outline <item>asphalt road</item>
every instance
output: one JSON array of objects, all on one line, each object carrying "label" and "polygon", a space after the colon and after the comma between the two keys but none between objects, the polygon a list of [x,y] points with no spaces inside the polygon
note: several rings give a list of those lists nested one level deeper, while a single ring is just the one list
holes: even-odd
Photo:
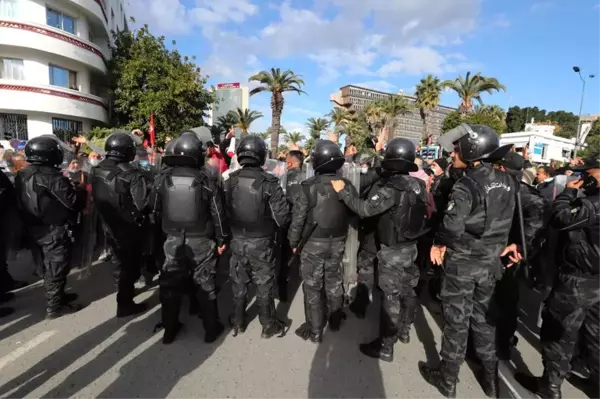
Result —
[{"label": "asphalt road", "polygon": [[[260,338],[260,328],[255,310],[251,305],[249,312],[254,318],[245,334],[233,338],[229,330],[214,344],[205,344],[200,320],[187,314],[187,306],[182,310],[181,321],[186,325],[178,340],[168,347],[161,344],[162,333],[152,333],[160,317],[157,289],[139,293],[137,300],[149,303],[151,309],[137,318],[115,319],[116,304],[109,263],[93,266],[90,276],[83,278],[77,273],[70,274],[68,288],[80,295],[80,302],[88,306],[76,314],[49,321],[44,320],[44,292],[39,282],[17,291],[17,297],[10,305],[17,309],[14,315],[3,319],[0,326],[0,397],[312,397],[396,397],[433,398],[442,396],[421,378],[417,365],[419,361],[437,362],[441,335],[435,308],[431,311],[423,307],[418,313],[410,344],[397,343],[394,363],[385,363],[362,356],[357,345],[375,338],[377,326],[377,307],[371,306],[367,320],[357,320],[349,311],[348,320],[339,333],[326,332],[323,344],[316,345],[299,340],[293,332],[303,321],[302,292],[295,295],[288,313],[283,305],[278,306],[279,315],[293,320],[288,336],[266,340]],[[458,396],[466,398],[484,398],[471,366],[465,364],[461,370]],[[524,338],[518,347],[525,364],[535,373],[541,372],[541,361],[537,352]],[[33,280],[31,260],[25,252],[9,266],[15,277]],[[220,294],[222,319],[227,319],[230,290],[226,284]],[[582,397],[582,393],[569,386],[563,397]],[[519,392],[512,392],[503,384],[503,397],[519,396]]]}]

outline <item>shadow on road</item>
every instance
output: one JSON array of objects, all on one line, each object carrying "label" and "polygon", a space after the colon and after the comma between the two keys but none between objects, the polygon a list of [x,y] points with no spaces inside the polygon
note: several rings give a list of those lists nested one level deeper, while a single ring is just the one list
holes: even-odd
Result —
[{"label": "shadow on road", "polygon": [[[374,398],[382,398],[386,396],[379,360],[367,357],[359,351],[359,344],[373,339],[377,334],[379,307],[375,302],[371,307],[365,320],[356,319],[351,313],[339,332],[331,332],[326,328],[323,341],[319,346],[313,359],[309,379],[308,398],[326,398],[335,397],[346,398],[351,397]],[[308,341],[302,345],[315,345]]]}]

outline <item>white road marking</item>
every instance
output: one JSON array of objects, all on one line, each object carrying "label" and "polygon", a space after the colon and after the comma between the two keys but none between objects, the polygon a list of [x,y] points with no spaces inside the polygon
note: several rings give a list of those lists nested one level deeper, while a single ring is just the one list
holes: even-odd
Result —
[{"label": "white road marking", "polygon": [[52,331],[47,331],[40,334],[31,340],[20,346],[12,352],[5,356],[0,359],[0,370],[10,363],[16,360],[47,340],[58,332],[54,330]]}]

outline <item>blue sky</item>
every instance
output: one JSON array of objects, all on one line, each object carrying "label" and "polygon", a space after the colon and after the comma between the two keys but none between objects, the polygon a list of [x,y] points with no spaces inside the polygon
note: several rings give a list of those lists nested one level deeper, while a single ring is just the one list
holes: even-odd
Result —
[{"label": "blue sky", "polygon": [[[358,84],[385,91],[412,93],[419,80],[430,72],[444,79],[451,79],[468,71],[496,77],[508,88],[507,92],[484,97],[485,104],[499,104],[505,109],[512,105],[537,106],[550,110],[566,110],[578,113],[582,82],[572,70],[573,65],[580,66],[585,75],[600,74],[599,0],[288,0],[127,0],[129,14],[136,18],[137,24],[148,23],[152,32],[177,41],[177,47],[183,54],[196,56],[196,62],[210,77],[210,83],[247,81],[250,74],[273,67],[288,68],[305,77],[307,96],[287,95],[282,124],[289,130],[304,130],[306,118],[325,115],[331,108],[328,95],[346,84]],[[583,113],[600,113],[600,75],[587,82]],[[250,108],[263,112],[266,116],[254,124],[252,130],[261,131],[270,125],[269,95],[260,94],[250,99]],[[455,106],[459,100],[453,93],[443,93],[442,104]]]}]

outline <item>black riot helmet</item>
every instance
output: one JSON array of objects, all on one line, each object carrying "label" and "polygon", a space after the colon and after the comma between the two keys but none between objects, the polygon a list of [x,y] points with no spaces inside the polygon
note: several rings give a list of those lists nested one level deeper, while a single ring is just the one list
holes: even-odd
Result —
[{"label": "black riot helmet", "polygon": [[113,157],[126,162],[131,162],[135,156],[136,150],[133,138],[127,133],[118,132],[112,134],[106,139],[105,146],[106,157]]},{"label": "black riot helmet", "polygon": [[345,159],[341,150],[337,144],[329,140],[318,140],[312,152],[311,159],[313,168],[316,173],[331,173],[335,172],[341,168],[345,162]]},{"label": "black riot helmet", "polygon": [[259,166],[263,166],[266,160],[267,150],[266,144],[264,140],[258,136],[254,135],[247,135],[241,139],[236,151],[237,159],[241,166],[242,165],[255,164]]},{"label": "black riot helmet", "polygon": [[63,162],[64,153],[62,148],[56,138],[45,136],[38,136],[28,141],[25,147],[26,160],[31,163],[57,167]]},{"label": "black riot helmet", "polygon": [[443,135],[438,139],[438,143],[448,152],[453,152],[456,145],[462,159],[467,162],[484,161],[482,160],[493,161],[502,159],[513,145],[511,143],[500,147],[500,140],[498,134],[489,126],[473,124],[462,124],[456,128],[451,130]]},{"label": "black riot helmet", "polygon": [[187,131],[182,134],[167,145],[166,155],[163,159],[164,163],[170,166],[201,166],[204,162],[204,152],[202,143],[194,133]]},{"label": "black riot helmet", "polygon": [[416,145],[411,141],[404,138],[394,138],[387,144],[382,165],[383,169],[396,172],[414,172],[418,170],[418,166],[414,162],[416,155]]}]

